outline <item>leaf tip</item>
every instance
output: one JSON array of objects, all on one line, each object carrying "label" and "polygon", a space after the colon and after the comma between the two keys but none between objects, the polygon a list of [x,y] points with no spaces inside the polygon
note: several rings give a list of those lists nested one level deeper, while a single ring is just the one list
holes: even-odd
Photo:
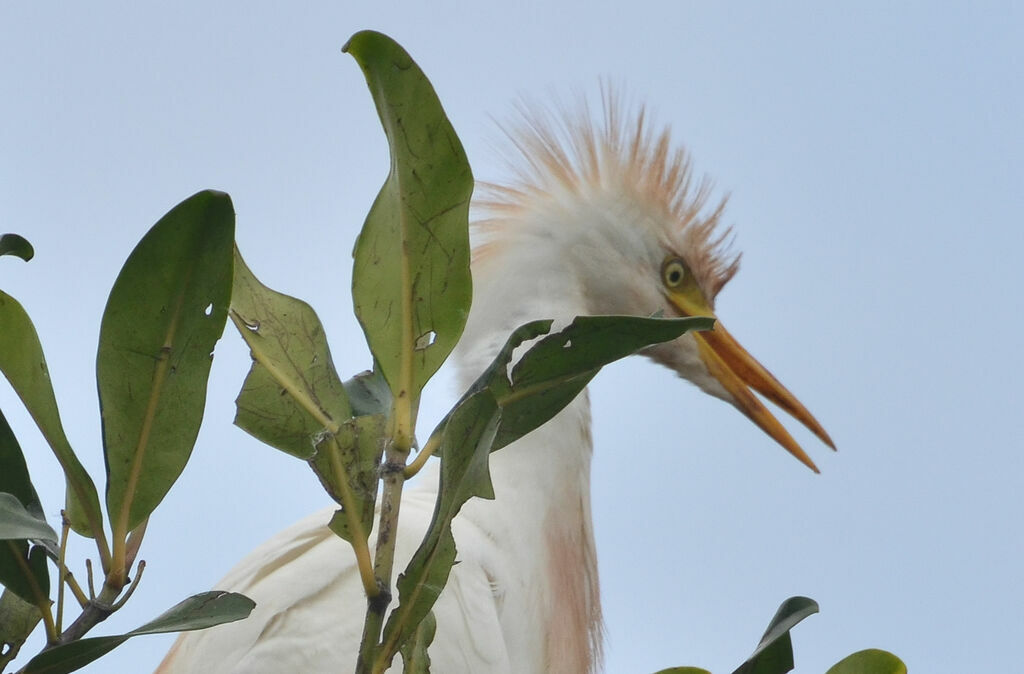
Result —
[{"label": "leaf tip", "polygon": [[28,240],[17,234],[7,233],[0,236],[0,256],[5,255],[11,255],[19,258],[26,262],[30,261],[34,256],[34,248]]}]

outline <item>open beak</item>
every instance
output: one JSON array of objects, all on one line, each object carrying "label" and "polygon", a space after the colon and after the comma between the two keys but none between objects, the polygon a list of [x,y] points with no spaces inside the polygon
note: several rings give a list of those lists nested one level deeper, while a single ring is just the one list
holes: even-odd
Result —
[{"label": "open beak", "polygon": [[[710,331],[692,333],[696,341],[700,355],[710,374],[715,377],[732,397],[735,406],[791,454],[815,472],[819,472],[812,460],[751,390],[756,391],[798,420],[834,451],[835,446],[828,434],[808,410],[768,371],[741,346],[722,325],[718,320]],[[681,298],[673,298],[673,302],[683,315],[712,315],[708,308],[692,306]]]}]

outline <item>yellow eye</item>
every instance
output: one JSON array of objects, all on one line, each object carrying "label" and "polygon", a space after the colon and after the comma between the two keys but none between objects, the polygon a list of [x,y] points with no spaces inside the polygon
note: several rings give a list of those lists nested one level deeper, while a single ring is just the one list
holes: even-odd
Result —
[{"label": "yellow eye", "polygon": [[688,271],[683,261],[678,258],[671,258],[663,264],[662,271],[663,282],[668,288],[675,289],[681,287],[688,276]]}]

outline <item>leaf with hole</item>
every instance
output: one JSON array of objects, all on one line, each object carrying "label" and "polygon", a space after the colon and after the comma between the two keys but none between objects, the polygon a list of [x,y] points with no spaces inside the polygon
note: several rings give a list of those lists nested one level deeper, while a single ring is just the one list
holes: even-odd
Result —
[{"label": "leaf with hole", "polygon": [[234,213],[229,195],[208,190],[195,194],[174,207],[149,230],[129,256],[114,283],[102,317],[97,363],[97,377],[103,426],[103,440],[108,477],[107,504],[116,538],[122,537],[142,523],[158,505],[182,471],[192,451],[202,419],[213,350],[224,329],[231,292]]},{"label": "leaf with hole", "polygon": [[322,326],[314,310],[305,302],[275,291],[262,284],[252,273],[236,249],[234,287],[231,305],[231,319],[250,348],[253,363],[236,402],[235,424],[258,439],[298,458],[311,459],[316,452],[316,444],[323,433],[338,433],[341,425],[352,416],[345,389],[336,372]]},{"label": "leaf with hole", "polygon": [[654,344],[672,340],[691,330],[707,330],[713,326],[713,319],[700,317],[670,319],[623,316],[579,316],[563,330],[540,339],[527,350],[508,373],[514,351],[525,342],[546,334],[550,329],[552,321],[537,321],[526,324],[515,330],[489,367],[469,389],[469,394],[482,389],[491,389],[501,409],[501,422],[492,449],[499,449],[537,428],[554,416],[578,395],[603,366]]},{"label": "leaf with hole", "polygon": [[468,209],[474,181],[463,148],[426,76],[404,50],[387,36],[369,30],[354,34],[344,49],[356,59],[366,78],[389,143],[392,160],[388,176],[369,213],[354,248],[353,295],[355,310],[372,352],[396,399],[401,398],[409,405],[413,422],[420,390],[451,352],[463,331],[472,297],[469,264]]}]

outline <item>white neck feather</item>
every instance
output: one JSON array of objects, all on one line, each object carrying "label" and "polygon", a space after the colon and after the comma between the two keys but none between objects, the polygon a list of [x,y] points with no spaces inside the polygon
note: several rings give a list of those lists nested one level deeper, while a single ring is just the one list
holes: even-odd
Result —
[{"label": "white neck feather", "polygon": [[[589,402],[585,392],[546,425],[491,456],[490,468],[496,501],[470,500],[461,514],[491,533],[501,549],[502,563],[521,587],[509,587],[504,600],[506,640],[512,654],[536,653],[542,660],[535,663],[521,663],[522,670],[575,673],[594,671],[600,658],[602,626],[590,500],[591,439]],[[462,385],[467,387],[489,364],[514,329],[531,320],[552,318],[557,330],[577,315],[588,313],[583,295],[569,273],[560,278],[532,276],[530,268],[559,269],[558,260],[545,262],[542,258],[551,251],[513,246],[493,252],[475,264],[474,302],[465,334],[456,353]]]}]

